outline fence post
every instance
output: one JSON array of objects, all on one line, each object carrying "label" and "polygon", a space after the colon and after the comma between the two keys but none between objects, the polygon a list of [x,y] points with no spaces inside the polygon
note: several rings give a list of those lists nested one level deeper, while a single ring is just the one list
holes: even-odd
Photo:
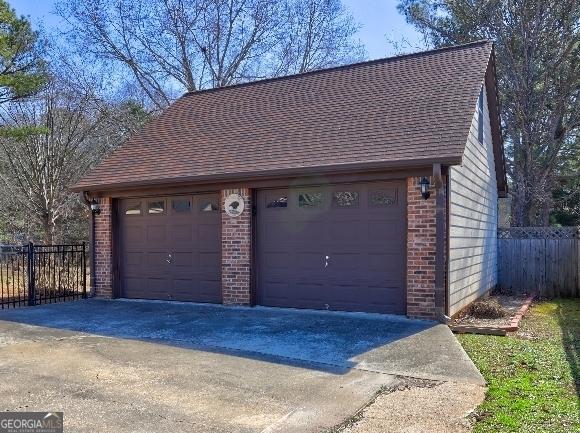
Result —
[{"label": "fence post", "polygon": [[86,287],[86,281],[87,283],[86,274],[86,248],[85,243],[83,240],[82,247],[82,259],[81,263],[82,269],[82,298],[85,299],[87,298]]},{"label": "fence post", "polygon": [[34,306],[36,298],[35,281],[34,256],[34,246],[33,242],[29,242],[28,246],[27,263],[28,288],[28,306]]}]

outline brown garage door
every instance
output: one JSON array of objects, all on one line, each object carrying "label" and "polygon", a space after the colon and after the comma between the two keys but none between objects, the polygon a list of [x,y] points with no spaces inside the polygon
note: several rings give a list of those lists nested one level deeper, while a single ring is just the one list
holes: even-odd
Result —
[{"label": "brown garage door", "polygon": [[290,189],[266,190],[258,192],[257,302],[262,305],[275,306],[405,314],[405,207],[405,185],[401,183],[364,183]]},{"label": "brown garage door", "polygon": [[158,299],[221,303],[220,274],[220,217],[217,193],[193,196],[148,198],[125,200],[121,201],[119,207],[120,221],[120,258],[121,296],[129,298]]}]

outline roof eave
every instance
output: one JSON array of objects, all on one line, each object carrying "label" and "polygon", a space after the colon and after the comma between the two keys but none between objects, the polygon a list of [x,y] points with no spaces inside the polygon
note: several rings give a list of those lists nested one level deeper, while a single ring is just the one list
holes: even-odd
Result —
[{"label": "roof eave", "polygon": [[175,178],[163,178],[117,183],[101,183],[97,184],[79,183],[73,186],[71,190],[77,192],[83,191],[97,193],[125,189],[136,189],[146,187],[170,186],[189,184],[203,184],[227,182],[245,182],[258,179],[270,179],[307,176],[325,174],[335,174],[368,171],[402,170],[428,168],[437,163],[446,166],[457,165],[461,164],[461,155],[438,158],[430,158],[390,161],[373,161],[358,163],[340,164],[321,166],[288,168],[259,171],[213,174]]},{"label": "roof eave", "polygon": [[507,197],[508,190],[505,155],[504,143],[501,125],[500,109],[500,105],[496,75],[495,48],[493,44],[485,76],[485,82],[488,101],[488,107],[490,114],[490,121],[492,133],[492,140],[494,152],[494,157],[498,195],[501,199]]}]

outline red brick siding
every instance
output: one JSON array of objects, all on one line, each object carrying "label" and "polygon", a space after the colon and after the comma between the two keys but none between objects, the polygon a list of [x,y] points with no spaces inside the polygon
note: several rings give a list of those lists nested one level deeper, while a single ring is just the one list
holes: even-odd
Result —
[{"label": "red brick siding", "polygon": [[[221,190],[222,233],[221,231],[222,255],[222,300],[223,304],[249,305],[251,301],[251,268],[252,236],[252,213],[251,190],[247,188]],[[224,201],[227,196],[234,193],[239,194],[244,198],[245,204],[244,212],[236,217],[231,217],[224,212]]]},{"label": "red brick siding", "polygon": [[101,210],[100,214],[95,215],[95,228],[94,251],[95,257],[94,261],[95,265],[95,296],[100,297],[111,298],[113,294],[112,291],[113,284],[112,261],[112,198],[101,198],[96,200],[98,200]]},{"label": "red brick siding", "polygon": [[435,268],[436,246],[436,203],[434,187],[431,187],[431,197],[425,201],[421,195],[419,184],[420,178],[407,178],[407,215],[408,223],[407,246],[407,316],[415,318],[436,319],[435,300]]}]

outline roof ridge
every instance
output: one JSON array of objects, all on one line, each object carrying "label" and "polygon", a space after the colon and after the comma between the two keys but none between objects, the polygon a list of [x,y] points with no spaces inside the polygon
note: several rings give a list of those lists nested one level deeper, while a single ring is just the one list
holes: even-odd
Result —
[{"label": "roof ridge", "polygon": [[461,44],[436,48],[424,51],[420,51],[412,53],[402,54],[389,57],[367,60],[359,62],[319,69],[282,76],[266,78],[219,87],[186,92],[179,99],[189,96],[214,92],[221,91],[228,89],[256,85],[276,81],[292,79],[304,76],[313,75],[338,70],[342,70],[365,65],[385,63],[406,58],[419,57],[436,54],[440,52],[464,48],[471,45],[482,45],[490,43],[493,44],[493,41],[486,39],[482,39]]}]

